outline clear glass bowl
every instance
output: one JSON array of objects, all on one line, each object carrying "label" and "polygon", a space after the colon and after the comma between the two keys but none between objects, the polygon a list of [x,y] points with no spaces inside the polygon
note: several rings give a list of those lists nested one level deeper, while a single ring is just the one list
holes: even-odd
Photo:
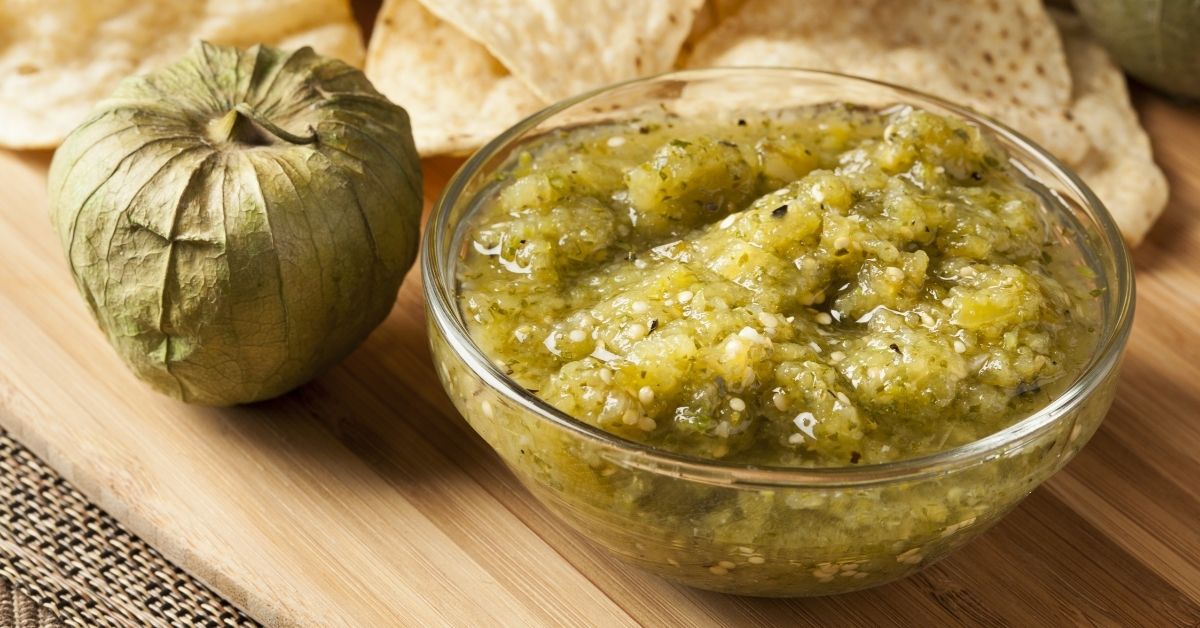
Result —
[{"label": "clear glass bowl", "polygon": [[[619,84],[556,104],[516,125],[476,153],[452,179],[428,222],[421,261],[432,351],[442,383],[461,414],[545,505],[593,541],[625,560],[667,578],[705,589],[760,596],[804,596],[842,593],[881,584],[922,569],[982,533],[1073,457],[1093,434],[1111,404],[1115,377],[1132,322],[1134,285],[1129,257],[1111,218],[1093,194],[1074,174],[1036,145],[993,120],[938,99],[890,85],[824,72],[765,68],[686,71]],[[1050,211],[1061,212],[1102,285],[1102,324],[1097,347],[1079,378],[1043,410],[985,438],[932,455],[886,464],[836,468],[798,469],[750,467],[678,455],[619,438],[559,412],[507,377],[472,341],[456,301],[456,265],[466,251],[463,236],[474,208],[492,192],[513,151],[544,133],[592,121],[625,119],[654,108],[689,114],[751,108],[770,110],[824,100],[883,106],[904,103],[967,120],[990,131],[1042,191]]]}]

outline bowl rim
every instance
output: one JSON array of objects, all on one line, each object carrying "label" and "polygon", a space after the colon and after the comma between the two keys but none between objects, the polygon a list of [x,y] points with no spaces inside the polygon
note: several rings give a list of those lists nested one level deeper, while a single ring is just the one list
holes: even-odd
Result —
[{"label": "bowl rim", "polygon": [[[991,117],[968,108],[919,91],[881,81],[825,70],[762,66],[742,66],[673,71],[611,84],[552,104],[518,122],[475,152],[454,174],[432,208],[422,240],[421,275],[429,324],[435,326],[458,357],[486,384],[534,416],[620,454],[610,461],[628,467],[710,484],[754,486],[768,488],[805,487],[852,487],[924,478],[981,463],[1038,438],[1086,400],[1118,365],[1131,330],[1135,303],[1135,282],[1130,254],[1110,213],[1087,185],[1067,166],[1028,138]],[[446,262],[457,239],[452,232],[448,250],[440,252],[436,237],[445,229],[458,229],[458,224],[448,224],[448,215],[478,170],[501,150],[521,139],[528,131],[565,110],[599,96],[638,85],[669,81],[691,81],[745,73],[768,74],[791,79],[855,85],[885,90],[897,96],[897,104],[929,105],[981,127],[1009,144],[1010,158],[1018,165],[1035,163],[1053,176],[1057,183],[1078,199],[1095,225],[1101,250],[1090,251],[1099,263],[1111,262],[1114,275],[1104,285],[1110,306],[1105,308],[1101,339],[1075,381],[1041,409],[992,434],[945,450],[889,462],[862,465],[801,468],[730,463],[674,452],[626,439],[568,415],[540,399],[502,372],[472,339],[457,304],[456,276],[448,276]]]}]

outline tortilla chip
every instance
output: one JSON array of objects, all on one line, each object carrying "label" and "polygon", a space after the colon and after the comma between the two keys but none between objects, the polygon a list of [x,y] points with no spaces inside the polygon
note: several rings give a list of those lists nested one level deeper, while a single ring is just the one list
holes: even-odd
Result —
[{"label": "tortilla chip", "polygon": [[376,88],[407,110],[412,120],[416,146],[423,156],[444,153],[464,153],[473,150],[544,105],[522,82],[513,76],[481,45],[429,12],[416,0],[387,0],[379,13],[367,55],[366,72]]},{"label": "tortilla chip", "polygon": [[1071,98],[1071,81],[1059,37],[1040,0],[963,0],[955,3],[942,0],[809,0],[799,3],[776,0],[749,0],[734,14],[700,39],[686,67],[773,65],[831,70],[904,85],[971,107],[1009,123],[1065,160],[1079,159],[1087,149],[1088,141],[1083,131],[1064,117]]},{"label": "tortilla chip", "polygon": [[603,85],[671,69],[703,0],[655,0],[651,2],[631,3],[613,0],[421,0],[430,11],[482,44],[542,99],[553,102]]},{"label": "tortilla chip", "polygon": [[317,52],[360,65],[363,53],[361,36],[346,0],[214,0],[190,2],[145,2],[141,0],[74,1],[0,0],[0,121],[0,145],[18,148],[43,148],[55,146],[73,128],[86,118],[94,103],[107,96],[124,76],[145,72],[175,60],[197,40],[204,39],[216,43],[249,46],[259,42],[289,47],[312,45]]},{"label": "tortilla chip", "polygon": [[1090,140],[1090,150],[1080,159],[1069,163],[1095,193],[1113,216],[1127,242],[1133,247],[1139,243],[1165,208],[1168,197],[1167,180],[1153,160],[1150,142],[1131,104],[1123,75],[1104,50],[1091,36],[1077,17],[1056,13],[1055,17],[1062,32],[1067,58],[1074,81],[1073,103],[1070,109],[1071,116],[1084,128]]},{"label": "tortilla chip", "polygon": [[706,0],[697,12],[690,31],[682,45],[679,55],[675,62],[675,67],[684,68],[695,47],[701,39],[726,19],[739,11],[746,0]]}]

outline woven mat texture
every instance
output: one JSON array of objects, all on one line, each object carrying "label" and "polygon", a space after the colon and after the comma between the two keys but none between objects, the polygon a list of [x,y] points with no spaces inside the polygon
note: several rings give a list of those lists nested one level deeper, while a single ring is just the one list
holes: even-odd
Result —
[{"label": "woven mat texture", "polygon": [[0,578],[0,626],[16,628],[59,628],[63,625],[53,613],[47,608],[40,606],[29,597],[15,590],[10,582]]},{"label": "woven mat texture", "polygon": [[257,626],[253,620],[179,568],[92,503],[34,455],[0,429],[0,627],[101,626],[193,626],[210,627]]}]

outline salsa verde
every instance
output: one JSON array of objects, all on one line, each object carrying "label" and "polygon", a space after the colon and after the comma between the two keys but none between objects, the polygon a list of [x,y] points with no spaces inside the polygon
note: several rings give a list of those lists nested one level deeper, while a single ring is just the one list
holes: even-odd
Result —
[{"label": "salsa verde", "polygon": [[874,464],[931,453],[988,436],[1043,406],[1078,374],[1096,342],[1096,285],[1088,266],[1047,203],[994,140],[969,123],[906,106],[882,110],[836,104],[764,113],[681,119],[666,114],[554,132],[525,147],[471,220],[467,254],[459,269],[459,300],[475,342],[523,386],[567,414],[627,439],[698,457],[767,466],[812,467]]}]

